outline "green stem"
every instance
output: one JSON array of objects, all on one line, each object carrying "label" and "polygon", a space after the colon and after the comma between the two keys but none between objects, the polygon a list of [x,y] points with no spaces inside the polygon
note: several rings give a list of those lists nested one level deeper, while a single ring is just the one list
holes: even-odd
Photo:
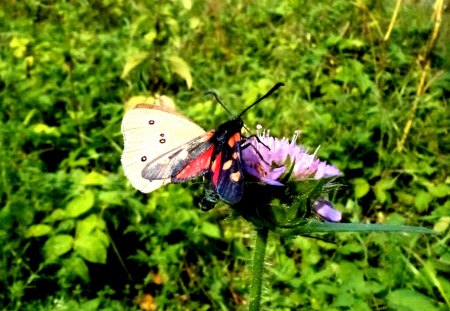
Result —
[{"label": "green stem", "polygon": [[253,252],[253,256],[251,272],[250,300],[249,311],[259,311],[260,309],[261,300],[262,284],[265,255],[267,245],[268,235],[268,227],[257,228],[257,233],[255,246]]}]

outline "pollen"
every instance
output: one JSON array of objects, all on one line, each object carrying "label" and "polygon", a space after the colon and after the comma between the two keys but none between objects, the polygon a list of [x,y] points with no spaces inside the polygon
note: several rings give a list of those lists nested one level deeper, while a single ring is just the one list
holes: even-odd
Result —
[{"label": "pollen", "polygon": [[230,169],[231,165],[232,167],[233,161],[234,160],[229,160],[225,162],[222,167],[222,170],[226,170]]},{"label": "pollen", "polygon": [[238,170],[237,172],[230,174],[230,179],[235,182],[239,182],[239,181],[241,178],[241,174]]}]

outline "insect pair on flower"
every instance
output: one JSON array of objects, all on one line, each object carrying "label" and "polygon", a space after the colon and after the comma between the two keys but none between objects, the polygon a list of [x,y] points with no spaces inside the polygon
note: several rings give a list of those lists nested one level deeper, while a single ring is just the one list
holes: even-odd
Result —
[{"label": "insect pair on flower", "polygon": [[[144,193],[150,192],[168,183],[178,183],[204,175],[208,182],[202,202],[203,209],[207,210],[213,207],[219,199],[230,205],[238,203],[244,195],[244,179],[249,178],[272,186],[283,186],[279,179],[287,170],[285,162],[289,159],[293,166],[288,168],[294,178],[320,178],[340,175],[338,169],[317,159],[295,144],[296,135],[291,142],[285,139],[280,140],[269,136],[267,132],[244,138],[241,134],[243,127],[242,115],[249,109],[276,91],[283,83],[278,83],[262,97],[242,111],[240,115],[222,124],[215,130],[205,132],[199,126],[180,115],[160,106],[145,104],[138,104],[123,117],[122,128],[125,146],[122,156],[122,164],[126,175],[134,187]],[[330,212],[326,212],[321,216],[332,221],[340,220],[335,215],[330,217]],[[324,204],[314,210],[324,211]]]}]

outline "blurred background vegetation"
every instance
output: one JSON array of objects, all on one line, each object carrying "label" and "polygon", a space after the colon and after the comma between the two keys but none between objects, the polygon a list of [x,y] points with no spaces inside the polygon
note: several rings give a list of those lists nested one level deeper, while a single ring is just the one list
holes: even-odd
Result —
[{"label": "blurred background vegetation", "polygon": [[436,236],[389,234],[337,234],[333,244],[302,237],[285,241],[274,236],[269,251],[263,310],[448,310],[450,306],[450,206],[449,151],[450,45],[448,1],[296,1],[223,1],[25,0],[2,0],[0,8],[0,303],[7,310],[246,310],[249,277],[247,267],[253,238],[251,226],[241,219],[228,219],[229,209],[223,205],[205,214],[196,205],[201,193],[201,182],[166,186],[147,196],[137,192],[126,181],[119,161],[123,143],[120,128],[125,102],[135,96],[152,97],[159,93],[173,98],[179,111],[209,130],[231,117],[202,92],[215,88],[232,111],[238,112],[278,81],[287,85],[244,116],[248,128],[261,124],[275,135],[289,137],[299,128],[302,132],[300,142],[313,150],[321,144],[319,156],[343,170],[342,188],[331,200],[343,213],[345,222],[409,224],[435,228]]}]

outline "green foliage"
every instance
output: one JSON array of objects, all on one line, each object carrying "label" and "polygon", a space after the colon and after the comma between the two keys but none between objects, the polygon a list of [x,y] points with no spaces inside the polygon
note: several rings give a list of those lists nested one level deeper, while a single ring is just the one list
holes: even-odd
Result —
[{"label": "green foliage", "polygon": [[[314,149],[320,144],[319,156],[340,168],[345,174],[342,188],[333,199],[346,221],[418,225],[432,228],[440,234],[433,237],[389,234],[340,234],[335,237],[336,245],[305,238],[284,239],[275,237],[269,251],[270,266],[262,306],[268,310],[364,310],[381,309],[404,310],[447,310],[450,306],[450,260],[448,243],[450,235],[448,100],[450,92],[448,12],[444,12],[440,36],[428,55],[433,26],[433,7],[427,3],[403,3],[389,40],[384,40],[394,8],[393,1],[250,1],[245,4],[233,1],[66,1],[3,1],[0,5],[0,235],[0,304],[6,310],[155,310],[246,310],[249,250],[252,244],[252,227],[241,219],[225,219],[231,212],[223,205],[206,214],[199,211],[193,202],[202,194],[198,183],[166,186],[147,196],[138,193],[128,185],[119,163],[122,146],[120,127],[125,102],[132,96],[153,96],[157,93],[173,97],[180,111],[209,130],[230,117],[202,91],[216,88],[231,111],[237,112],[280,80],[287,85],[274,96],[247,112],[244,119],[250,129],[261,123],[275,135],[289,137],[298,129],[302,129],[301,143]],[[430,62],[423,93],[418,93],[426,55]],[[413,121],[402,152],[397,147],[409,119]],[[417,109],[412,113],[411,106],[417,101]]]}]

